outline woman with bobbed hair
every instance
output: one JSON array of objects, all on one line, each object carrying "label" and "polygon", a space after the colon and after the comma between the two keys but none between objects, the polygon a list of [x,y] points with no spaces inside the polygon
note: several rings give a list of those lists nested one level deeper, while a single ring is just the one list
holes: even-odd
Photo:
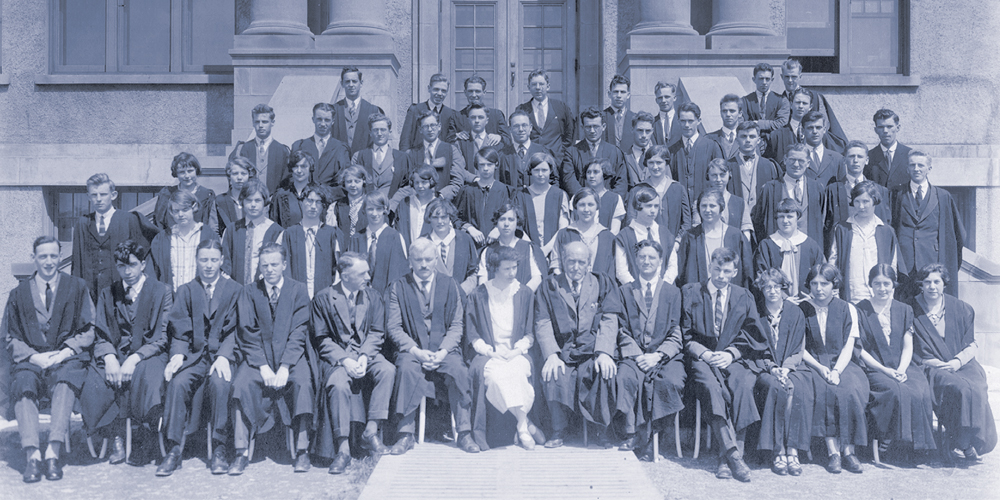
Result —
[{"label": "woman with bobbed hair", "polygon": [[992,451],[998,441],[995,423],[988,399],[988,386],[985,372],[976,359],[978,349],[974,329],[975,312],[968,304],[944,292],[951,278],[945,265],[937,263],[924,266],[917,277],[922,292],[913,300],[915,342],[914,355],[926,373],[933,395],[933,406],[941,425],[945,427],[946,449],[951,449],[950,458],[972,462],[978,461],[978,456]]}]

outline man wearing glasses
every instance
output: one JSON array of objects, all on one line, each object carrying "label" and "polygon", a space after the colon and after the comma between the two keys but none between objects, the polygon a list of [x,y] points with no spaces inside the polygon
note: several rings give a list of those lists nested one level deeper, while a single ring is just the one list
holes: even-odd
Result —
[{"label": "man wearing glasses", "polygon": [[442,197],[449,201],[453,199],[466,181],[470,181],[476,176],[465,169],[465,161],[458,147],[451,143],[440,139],[440,133],[442,129],[441,118],[438,114],[432,111],[424,111],[417,120],[422,141],[409,150],[410,161],[414,171],[424,164],[433,167],[438,173],[438,182],[436,189]]},{"label": "man wearing glasses", "polygon": [[819,182],[804,175],[809,165],[809,153],[811,149],[808,145],[801,143],[791,146],[785,157],[785,173],[782,178],[768,182],[761,190],[757,202],[751,214],[755,233],[760,241],[778,231],[775,217],[778,204],[786,198],[795,200],[801,208],[802,215],[798,220],[799,230],[817,242],[823,242],[824,218],[823,207],[826,203],[826,192]]},{"label": "man wearing glasses", "polygon": [[[501,151],[501,163],[500,170],[497,175],[501,182],[517,189],[528,185],[528,161],[533,154],[540,152],[555,156],[553,152],[545,145],[532,141],[530,137],[532,129],[532,125],[528,113],[521,109],[517,109],[510,115],[509,122],[513,143],[504,147]],[[553,181],[555,174],[553,170]]]}]

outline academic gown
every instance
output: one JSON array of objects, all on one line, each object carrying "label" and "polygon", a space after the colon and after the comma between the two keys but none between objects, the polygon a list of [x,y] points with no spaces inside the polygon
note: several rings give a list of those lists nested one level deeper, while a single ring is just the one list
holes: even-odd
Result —
[{"label": "academic gown", "polygon": [[[899,269],[901,273],[912,275],[927,264],[940,263],[944,265],[952,278],[945,288],[945,293],[958,297],[958,271],[962,261],[962,255],[966,233],[957,205],[951,195],[942,188],[931,185],[919,209],[907,184],[902,190],[892,191],[891,198],[892,227],[897,233],[901,254]],[[919,284],[912,283],[909,295],[916,295],[919,291]]]},{"label": "academic gown", "polygon": [[[514,427],[510,423],[506,413],[501,414],[488,401],[486,396],[487,390],[485,375],[487,363],[493,358],[477,354],[471,346],[480,339],[491,347],[496,348],[497,343],[494,337],[489,300],[489,293],[485,285],[480,285],[469,295],[465,310],[465,349],[471,383],[472,399],[472,424],[473,436],[482,451],[488,450],[491,446],[501,446],[513,444]],[[533,330],[534,324],[533,309],[534,293],[522,285],[513,296],[513,328],[509,341],[511,346],[524,337],[534,335]],[[531,354],[525,354],[528,370],[524,374],[530,383],[532,376]],[[493,427],[501,427],[511,432],[502,435]]]},{"label": "academic gown", "polygon": [[[619,287],[619,300],[613,302],[619,323],[618,340],[620,359],[615,380],[617,397],[616,410],[625,416],[627,433],[631,433],[641,429],[646,422],[656,422],[683,409],[683,392],[686,376],[682,350],[682,336],[680,327],[681,307],[681,294],[679,289],[667,283],[657,280],[651,308],[647,308],[643,291],[638,280]],[[634,360],[636,356],[657,352],[663,354],[660,363],[643,373]]]},{"label": "academic gown", "polygon": [[274,191],[270,204],[269,218],[283,228],[289,228],[300,222],[302,218],[301,200],[296,192],[290,177]]},{"label": "academic gown", "polygon": [[[156,202],[152,216],[152,223],[162,231],[174,227],[175,221],[169,211],[170,205],[170,199],[175,192],[179,190],[179,185],[163,187],[156,195]],[[215,217],[215,192],[199,184],[194,195],[198,203],[198,208],[193,215],[195,222],[201,222],[207,226],[218,226]]]},{"label": "academic gown", "polygon": [[603,426],[611,424],[616,399],[614,382],[603,379],[596,370],[595,357],[602,352],[616,358],[618,327],[618,316],[611,311],[618,310],[612,305],[618,294],[613,281],[605,276],[591,273],[586,275],[580,284],[579,298],[574,298],[569,283],[564,273],[547,277],[536,291],[534,307],[535,333],[543,362],[555,353],[566,365],[566,371],[557,378],[543,383],[545,398],[551,404],[558,403],[581,415],[585,420]]},{"label": "academic gown", "polygon": [[[245,274],[246,260],[251,258],[246,252],[247,222],[245,218],[237,222],[232,229],[224,234],[222,239],[223,255],[223,262],[221,270],[238,283],[244,283],[248,280]],[[261,245],[277,242],[283,232],[283,227],[276,223],[272,223],[265,231]],[[260,278],[260,269],[253,269],[254,280]],[[254,252],[260,252],[257,247]],[[255,227],[255,231],[260,230]]]},{"label": "academic gown", "polygon": [[[370,286],[381,293],[385,292],[389,285],[409,272],[409,263],[406,258],[405,252],[400,239],[400,233],[390,227],[385,227],[377,238],[374,264],[370,270]],[[355,234],[350,240],[347,250],[368,255],[368,232],[371,228],[366,228],[361,232]],[[371,258],[368,262],[371,266]]]},{"label": "academic gown", "polygon": [[[868,444],[865,410],[869,397],[869,381],[861,369],[852,359],[840,375],[840,383],[835,386],[827,382],[823,376],[814,370],[809,370],[815,396],[812,429],[812,437],[838,437],[844,445],[849,444],[864,446]],[[800,304],[806,319],[806,350],[822,365],[830,369],[834,367],[845,343],[849,341],[853,322],[848,309],[848,303],[835,297],[828,307],[825,342],[819,328],[816,309],[811,302],[805,301]],[[854,350],[856,355],[859,348],[856,344]]]},{"label": "academic gown", "polygon": [[689,152],[684,148],[684,140],[672,143],[669,150],[671,155],[670,167],[672,178],[686,188],[689,200],[696,200],[698,195],[703,191],[706,182],[708,165],[711,160],[718,158],[725,159],[722,149],[717,142],[704,135],[699,135]]},{"label": "academic gown", "polygon": [[[524,231],[532,241],[542,246],[552,239],[559,228],[559,219],[563,201],[566,194],[563,190],[554,185],[549,187],[545,195],[544,210],[543,214],[536,213],[532,195],[528,187],[524,187],[518,194],[517,199],[520,204],[525,221]],[[537,222],[539,217],[544,217],[544,234],[540,234]]]},{"label": "academic gown", "polygon": [[[99,429],[111,423],[117,418],[131,417],[136,423],[155,425],[156,410],[162,405],[164,386],[163,372],[167,362],[167,340],[166,327],[168,315],[172,305],[172,289],[167,285],[147,278],[134,302],[127,299],[123,282],[118,282],[102,290],[98,300],[95,328],[94,358],[83,387],[80,401],[83,418],[89,429]],[[131,381],[118,390],[106,382],[105,356],[114,354],[120,366],[133,353],[142,359],[136,366]]]},{"label": "academic gown", "polygon": [[[829,184],[826,188],[824,212],[825,210],[825,219],[826,249],[832,241],[830,238],[838,225],[846,222],[851,215],[850,192],[846,183],[846,177],[841,177],[835,182]],[[889,191],[881,185],[876,185],[881,201],[874,209],[874,214],[887,225],[892,224],[890,205]]]},{"label": "academic gown", "polygon": [[[526,286],[532,277],[529,259],[534,259],[538,270],[542,274],[541,279],[546,275],[547,263],[540,246],[532,241],[528,241],[521,239],[517,239],[513,248],[517,252],[518,258],[517,263],[518,265],[516,278],[520,284]],[[494,242],[483,249],[483,259],[488,263],[490,255],[500,246],[499,242]],[[493,279],[495,276],[495,270],[487,270],[487,279]]]},{"label": "academic gown", "polygon": [[106,230],[103,236],[99,234],[97,225],[99,218],[95,212],[80,216],[72,228],[73,240],[71,260],[72,264],[72,275],[84,279],[92,295],[92,299],[96,301],[100,291],[119,280],[114,255],[116,246],[128,238],[144,246],[148,244],[144,237],[136,214],[119,209],[115,211],[109,221],[105,221]]},{"label": "academic gown", "polygon": [[[808,285],[805,281],[810,269],[816,264],[826,263],[823,251],[817,242],[808,237],[798,248],[799,260],[797,289],[801,291],[808,290]],[[757,276],[770,268],[781,269],[785,256],[774,240],[769,237],[761,241],[754,256],[754,266]]]},{"label": "academic gown", "polygon": [[[145,273],[147,277],[161,282],[173,288],[173,271],[171,259],[171,233],[174,229],[169,229],[160,233],[152,240],[146,262],[147,262]],[[203,241],[209,239],[219,239],[215,232],[207,225],[203,225],[200,230],[200,235],[199,239]]]},{"label": "academic gown", "polygon": [[[778,231],[775,216],[778,204],[785,198],[792,198],[786,194],[784,179],[782,178],[767,183],[759,190],[757,203],[751,212],[751,217],[757,237],[760,241]],[[825,196],[826,192],[824,187],[814,180],[806,178],[804,183],[805,195],[802,218],[805,218],[807,229],[805,233],[819,245],[824,241],[824,221],[825,213],[823,209],[826,205]]]},{"label": "academic gown", "polygon": [[[341,238],[339,229],[325,224],[321,224],[315,236],[314,274],[313,296],[332,284],[337,266],[337,246]],[[300,223],[285,230],[282,235],[282,244],[286,250],[288,257],[286,275],[295,280],[303,283],[307,283],[306,238],[305,229]]]},{"label": "academic gown", "polygon": [[[852,223],[845,222],[837,226],[834,232],[833,245],[837,252],[837,258],[836,265],[843,278],[839,292],[839,297],[849,302],[853,302],[851,297],[849,279],[851,271],[850,266],[850,259],[854,233]],[[892,264],[894,258],[898,257],[899,247],[895,234],[889,226],[883,224],[877,227],[875,233],[875,238],[877,249],[877,264]],[[865,276],[868,277],[868,272],[864,272]]]},{"label": "academic gown", "polygon": [[[529,185],[528,172],[531,156],[536,153],[545,153],[551,155],[558,162],[561,157],[544,145],[532,141],[526,149],[523,159],[517,154],[518,145],[514,144],[505,146],[500,152],[501,156],[501,163],[498,167],[497,179],[511,187],[514,193]],[[558,168],[553,168],[551,179],[553,183],[558,182]]]},{"label": "academic gown", "polygon": [[[634,279],[639,275],[638,266],[636,259],[635,247],[640,238],[635,229],[631,225],[622,229],[615,238],[615,242],[624,252],[628,266],[629,272]],[[666,226],[662,224],[658,226],[659,232],[659,240],[657,241],[663,249],[663,258],[661,266],[661,273],[665,272],[672,249],[675,241],[674,234],[670,232]]]},{"label": "academic gown", "polygon": [[459,192],[455,200],[459,219],[473,226],[485,235],[489,234],[494,227],[493,217],[496,211],[505,204],[511,201],[513,195],[511,187],[495,179],[488,189],[476,184],[466,184]]},{"label": "academic gown", "polygon": [[350,165],[350,155],[347,145],[330,135],[326,143],[323,152],[319,151],[314,136],[307,137],[294,142],[291,148],[292,152],[301,150],[309,153],[314,158],[315,166],[312,175],[313,181],[317,184],[335,188],[335,192],[341,190],[337,185],[337,177],[340,171]]},{"label": "academic gown", "polygon": [[560,166],[560,187],[571,196],[575,195],[586,183],[586,176],[585,167],[592,159],[603,159],[609,162],[613,173],[612,177],[606,181],[609,190],[613,191],[624,197],[627,193],[627,171],[625,165],[625,156],[617,146],[602,140],[598,145],[596,154],[592,154],[587,140],[581,140],[566,150],[564,159]]},{"label": "academic gown", "polygon": [[532,100],[518,105],[517,109],[525,112],[529,117],[532,128],[530,135],[531,143],[539,143],[551,150],[557,162],[561,162],[566,151],[571,147],[576,136],[575,128],[576,124],[575,116],[569,106],[563,102],[549,97],[546,117],[546,122],[542,124],[537,123],[536,115],[534,111]]},{"label": "academic gown", "polygon": [[[772,327],[767,307],[762,301],[758,301],[761,329],[767,337],[770,356],[755,364],[753,370],[758,374],[754,392],[761,417],[761,424],[758,448],[772,451],[784,447],[806,450],[810,448],[813,413],[814,395],[808,367],[802,362],[805,345],[805,317],[798,305],[786,299],[782,305],[777,331]],[[787,368],[790,387],[783,386],[769,371],[774,367]]]},{"label": "academic gown", "polygon": [[[926,378],[919,366],[912,362],[905,369],[907,380],[901,383],[872,367],[861,363],[870,383],[870,397],[868,403],[869,427],[880,440],[911,443],[915,450],[936,450],[933,432],[933,417],[932,394]],[[861,336],[863,349],[884,366],[894,370],[899,367],[905,333],[913,331],[913,309],[906,304],[893,300],[890,306],[891,329],[888,341],[876,311],[869,300],[863,300],[856,305],[862,327]]]},{"label": "academic gown", "polygon": [[981,455],[993,450],[997,442],[997,431],[992,411],[988,399],[988,389],[985,371],[976,359],[971,359],[955,373],[923,364],[923,360],[936,359],[947,362],[955,358],[957,354],[975,342],[974,324],[975,312],[968,304],[950,295],[945,295],[944,337],[942,337],[922,306],[915,299],[912,304],[914,312],[914,357],[924,370],[933,394],[934,410],[940,422],[951,435],[962,429],[970,429],[972,433],[971,443]]},{"label": "academic gown", "polygon": [[[602,274],[613,279],[615,276],[615,265],[613,249],[614,249],[615,237],[609,230],[605,229],[598,233],[597,239],[598,243],[596,252],[591,257],[592,267],[591,271],[595,273]],[[566,245],[572,242],[583,242],[583,238],[578,229],[571,227],[566,227],[558,231],[554,237],[556,246],[561,249]]]},{"label": "academic gown", "polygon": [[[709,270],[710,256],[706,254],[705,245],[705,234],[703,226],[699,224],[682,235],[677,255],[678,276],[675,284],[682,286],[688,283],[701,282],[708,280],[710,276]],[[749,242],[739,229],[726,224],[722,240],[722,247],[728,248],[734,251],[740,260],[736,275],[731,282],[748,289],[754,276],[752,260],[753,256]]]},{"label": "academic gown", "polygon": [[[282,180],[290,176],[290,172],[287,168],[291,151],[289,147],[273,139],[267,148],[267,163],[266,172],[257,171],[256,176],[264,181],[269,191],[273,193],[277,188]],[[249,143],[238,141],[228,159],[232,160],[239,156],[246,158],[252,165],[257,166],[257,148],[256,139],[252,139]],[[220,235],[222,231],[220,227]]]},{"label": "academic gown", "polygon": [[[667,227],[671,233],[677,235],[689,230],[692,225],[692,203],[683,184],[673,181],[668,187],[660,202],[660,209],[655,220],[659,225]],[[634,198],[638,185],[629,192],[625,200],[626,210],[626,217],[623,222],[622,230],[635,218]],[[653,188],[647,181],[639,185]]]},{"label": "academic gown", "polygon": [[368,120],[370,116],[375,113],[385,114],[382,109],[362,98],[358,99],[357,113],[352,141],[348,133],[349,124],[347,120],[348,110],[347,99],[345,98],[334,103],[335,113],[334,124],[331,130],[331,135],[336,138],[347,146],[351,155],[372,145]]},{"label": "academic gown", "polygon": [[231,191],[228,191],[216,197],[216,204],[218,224],[217,237],[221,239],[222,234],[224,234],[226,228],[232,227],[236,221],[242,218],[242,210],[237,211],[237,202],[231,195]]}]

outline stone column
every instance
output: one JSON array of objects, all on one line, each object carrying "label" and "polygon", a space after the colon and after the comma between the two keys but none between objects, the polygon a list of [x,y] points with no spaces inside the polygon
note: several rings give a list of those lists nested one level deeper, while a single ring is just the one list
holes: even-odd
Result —
[{"label": "stone column", "polygon": [[698,35],[691,25],[691,0],[639,0],[640,21],[628,35]]},{"label": "stone column", "polygon": [[386,10],[384,0],[328,0],[330,17],[330,23],[322,34],[327,35],[388,35],[386,23]]},{"label": "stone column", "polygon": [[307,0],[252,0],[251,13],[251,25],[241,34],[250,35],[312,35],[307,25]]},{"label": "stone column", "polygon": [[713,26],[707,35],[768,36],[774,36],[777,34],[771,29],[770,16],[771,10],[769,0],[713,0]]}]

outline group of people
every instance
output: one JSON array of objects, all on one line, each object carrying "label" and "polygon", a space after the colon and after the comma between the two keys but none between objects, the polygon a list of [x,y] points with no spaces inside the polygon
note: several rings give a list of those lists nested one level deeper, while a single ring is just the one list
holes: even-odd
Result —
[{"label": "group of people", "polygon": [[[26,457],[25,482],[62,478],[62,451],[76,399],[88,434],[110,440],[110,462],[144,465],[153,460],[157,431],[166,443],[156,474],[167,477],[180,466],[187,434],[208,425],[211,473],[239,475],[247,468],[254,438],[279,424],[287,427],[295,472],[310,470],[312,456],[331,460],[329,473],[341,474],[360,453],[403,455],[415,445],[418,413],[426,407],[431,434],[453,433],[458,447],[470,454],[505,444],[556,448],[582,428],[599,444],[653,459],[653,436],[695,399],[700,403],[718,460],[717,477],[751,480],[743,455],[749,429],[756,449],[771,451],[774,474],[801,475],[799,453],[820,437],[827,446],[826,470],[863,472],[854,448],[878,440],[883,452],[900,457],[943,447],[952,460],[975,461],[997,444],[984,371],[977,362],[973,309],[955,297],[964,231],[955,203],[946,190],[928,184],[931,156],[898,143],[899,116],[884,108],[873,115],[878,146],[847,140],[823,96],[797,85],[802,66],[791,58],[781,67],[786,93],[769,91],[775,69],[764,63],[754,67],[755,91],[746,96],[726,95],[719,102],[723,129],[705,134],[696,103],[675,104],[676,86],[656,84],[657,113],[628,111],[630,81],[619,74],[609,84],[610,107],[573,114],[567,105],[548,97],[548,75],[539,69],[528,78],[532,99],[509,114],[482,104],[486,81],[474,75],[463,83],[469,105],[458,112],[443,105],[450,83],[442,74],[431,77],[428,101],[409,107],[396,149],[388,145],[393,121],[361,97],[362,71],[346,67],[340,76],[346,99],[313,106],[314,135],[287,147],[270,138],[276,112],[262,103],[252,111],[255,139],[237,143],[226,167],[230,191],[218,195],[197,183],[202,170],[195,156],[181,152],[170,167],[179,184],[162,189],[151,217],[115,210],[116,186],[105,173],[86,181],[92,209],[73,228],[72,276],[59,272],[61,242],[45,235],[33,242],[36,273],[12,291],[5,310],[3,387],[16,416]],[[37,404],[48,398],[52,416],[47,448],[41,450]],[[934,442],[933,413],[944,429],[945,442]],[[126,458],[127,424],[138,444]]]}]

